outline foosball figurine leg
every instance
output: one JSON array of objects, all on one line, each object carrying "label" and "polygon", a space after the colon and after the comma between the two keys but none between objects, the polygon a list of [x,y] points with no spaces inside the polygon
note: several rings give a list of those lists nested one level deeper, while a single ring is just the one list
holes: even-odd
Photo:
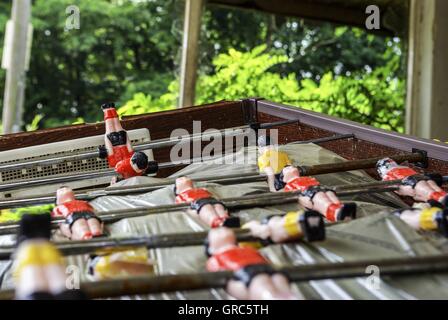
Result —
[{"label": "foosball figurine leg", "polygon": [[230,280],[227,286],[227,291],[233,296],[239,299],[260,300],[295,300],[298,298],[292,293],[290,284],[288,280],[284,275],[277,273],[268,265],[250,265],[235,272],[235,280]]},{"label": "foosball figurine leg", "polygon": [[117,161],[111,157],[114,153],[114,147],[121,146],[126,146],[128,153],[132,155],[133,150],[127,133],[122,126],[115,108],[115,103],[106,103],[101,106],[103,110],[104,114],[105,130],[105,147],[107,151],[108,159],[110,167],[115,167]]}]

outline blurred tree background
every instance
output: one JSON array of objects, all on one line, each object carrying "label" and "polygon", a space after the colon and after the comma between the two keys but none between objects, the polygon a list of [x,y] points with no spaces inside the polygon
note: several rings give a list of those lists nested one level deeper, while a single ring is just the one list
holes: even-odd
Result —
[{"label": "blurred tree background", "polygon": [[[248,11],[242,11],[208,5],[203,16],[199,77],[197,88],[197,104],[224,99],[238,99],[250,96],[260,96],[279,102],[295,105],[392,130],[403,131],[405,88],[405,70],[402,41],[398,38],[391,38],[368,34],[364,30]],[[27,81],[24,129],[30,130],[85,121],[92,122],[101,120],[100,104],[105,101],[118,101],[121,114],[154,112],[175,107],[178,93],[178,81],[184,3],[180,0],[34,0],[32,11],[34,30],[31,61]],[[65,31],[66,7],[75,4],[80,8],[80,29]],[[0,7],[0,51],[3,47],[5,24],[10,15],[10,3],[1,2]],[[2,100],[5,72],[0,69],[0,95]]]}]

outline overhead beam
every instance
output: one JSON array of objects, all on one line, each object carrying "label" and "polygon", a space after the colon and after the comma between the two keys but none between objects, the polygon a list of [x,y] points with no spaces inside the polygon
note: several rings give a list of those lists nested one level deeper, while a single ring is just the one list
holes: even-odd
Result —
[{"label": "overhead beam", "polygon": [[406,133],[420,137],[448,141],[448,129],[445,116],[448,109],[448,91],[446,85],[448,81],[448,38],[446,34],[448,27],[448,21],[446,17],[448,13],[448,0],[411,0],[409,34],[408,65],[408,81],[406,111]]},{"label": "overhead beam", "polygon": [[185,0],[185,11],[183,39],[181,67],[180,84],[180,92],[179,96],[178,107],[190,106],[194,105],[197,73],[199,42],[202,10],[204,4],[204,0]]},{"label": "overhead beam", "polygon": [[323,21],[365,28],[366,14],[365,10],[368,5],[377,5],[381,13],[381,28],[372,32],[390,35],[404,35],[406,31],[407,14],[408,0],[335,0],[331,1],[315,0],[278,0],[274,1],[268,0],[208,0],[208,4],[213,4],[227,6],[236,8],[256,10],[269,13],[287,16],[295,16],[308,19]]}]

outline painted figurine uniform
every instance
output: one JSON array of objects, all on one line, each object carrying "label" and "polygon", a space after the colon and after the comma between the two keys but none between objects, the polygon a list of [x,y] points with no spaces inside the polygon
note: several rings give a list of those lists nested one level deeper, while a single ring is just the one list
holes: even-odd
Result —
[{"label": "painted figurine uniform", "polygon": [[52,217],[62,217],[66,219],[66,223],[69,225],[70,229],[74,223],[79,219],[97,219],[101,224],[101,219],[95,215],[93,207],[86,201],[78,200],[72,200],[59,205],[54,208],[52,212]]},{"label": "painted figurine uniform", "polygon": [[[316,193],[321,192],[325,192],[326,190],[320,187],[319,181],[313,177],[304,176],[306,177],[297,177],[287,182],[284,188],[284,192],[289,192],[298,191],[303,192],[305,196],[309,196],[312,199]],[[338,220],[336,214],[337,211],[341,209],[344,205],[340,202],[336,202],[329,205],[325,213],[325,216],[328,220],[333,222]]]},{"label": "painted figurine uniform", "polygon": [[213,196],[210,192],[203,188],[193,188],[195,189],[190,189],[176,195],[175,201],[177,204],[182,203],[190,203],[196,201],[200,199],[210,198]]},{"label": "painted figurine uniform", "polygon": [[313,177],[305,176],[303,177],[298,177],[291,180],[287,182],[284,188],[285,193],[286,192],[295,191],[299,191],[303,192],[310,188],[310,187],[319,186],[320,184],[318,180]]},{"label": "painted figurine uniform", "polygon": [[[283,219],[283,227],[287,233],[290,239],[304,238],[308,241],[320,241],[325,239],[325,225],[322,216],[318,212],[312,211],[305,211],[295,211],[289,212],[284,215],[282,215]],[[266,217],[262,222],[264,224],[268,224],[270,219],[274,216]]]},{"label": "painted figurine uniform", "polygon": [[259,172],[263,172],[265,168],[270,167],[274,170],[274,174],[278,174],[286,165],[291,165],[291,161],[289,158],[287,153],[280,151],[272,149],[266,149],[258,158],[258,162]]},{"label": "painted figurine uniform", "polygon": [[419,208],[401,209],[393,212],[398,216],[410,226],[416,230],[437,231],[446,237],[448,237],[448,209],[443,209],[439,207],[427,207],[425,208]]},{"label": "painted figurine uniform", "polygon": [[243,225],[242,229],[249,229],[253,237],[260,239],[256,242],[240,242],[240,247],[252,247],[257,249],[265,245],[276,243],[282,243],[293,240],[299,239],[303,239],[310,242],[315,241],[321,241],[325,239],[325,224],[321,214],[312,210],[300,210],[288,212],[286,214],[272,215],[266,217],[260,221],[252,220]]},{"label": "painted figurine uniform", "polygon": [[208,257],[206,264],[206,269],[211,272],[229,271],[233,273],[233,277],[227,281],[226,290],[229,294],[237,299],[265,300],[280,299],[296,299],[297,297],[292,293],[289,280],[283,273],[273,268],[267,259],[265,259],[261,253],[252,247],[242,247],[237,244],[237,239],[235,233],[231,229],[225,228],[217,228],[209,231],[205,244],[205,252]]},{"label": "painted figurine uniform", "polygon": [[212,272],[225,271],[227,270],[232,271],[236,271],[242,268],[252,265],[267,265],[268,261],[256,250],[252,248],[246,247],[248,248],[235,247],[228,250],[221,252],[210,257],[207,261],[206,267],[208,271]]},{"label": "painted figurine uniform", "polygon": [[261,274],[269,275],[280,274],[279,272],[272,268],[268,261],[255,249],[251,247],[235,247],[210,256],[206,264],[206,269],[211,272],[226,271],[234,271],[234,279],[240,281],[248,288],[255,277]]},{"label": "painted figurine uniform", "polygon": [[63,257],[53,243],[50,242],[51,230],[51,224],[50,215],[45,214],[35,215],[29,215],[25,214],[20,221],[20,228],[18,236],[18,247],[15,253],[15,262],[13,273],[16,286],[16,298],[24,300],[85,299],[85,297],[80,290],[67,290],[66,285],[67,278],[66,269]]},{"label": "painted figurine uniform", "polygon": [[[377,162],[377,171],[382,179],[383,181],[402,180],[403,186],[410,186],[416,191],[417,184],[422,181],[428,181],[432,180],[436,183],[439,183],[435,181],[442,178],[439,174],[426,174],[422,175],[417,172],[410,167],[398,165],[395,161],[389,158],[385,158]],[[439,190],[433,190],[423,197],[425,201],[433,200],[441,203],[445,205],[448,204],[448,193],[438,188]],[[440,185],[442,183],[439,181]]]},{"label": "painted figurine uniform", "polygon": [[130,158],[125,158],[125,159],[118,162],[115,166],[115,171],[121,175],[124,179],[126,179],[137,176],[141,176],[145,173],[144,171],[140,172],[136,172],[132,166],[131,163]]},{"label": "painted figurine uniform", "polygon": [[213,196],[206,188],[196,188],[192,180],[186,177],[181,177],[176,179],[174,191],[176,204],[185,203],[189,203],[191,211],[196,212],[201,221],[205,222],[209,226],[213,228],[224,226],[231,227],[231,228],[240,227],[240,222],[239,217],[230,217],[228,211],[224,204]]},{"label": "painted figurine uniform", "polygon": [[[175,202],[176,204],[185,203],[190,203],[191,209],[195,211],[199,214],[202,208],[206,205],[210,205],[221,204],[225,208],[224,204],[215,198],[213,196],[209,191],[203,188],[192,188],[180,193],[176,195]],[[238,217],[230,217],[227,215],[214,218],[210,226],[214,228],[222,226],[235,227],[240,227],[240,221]]]},{"label": "painted figurine uniform", "polygon": [[[111,150],[106,147],[100,147],[99,152],[100,158],[106,158],[110,167],[114,169],[122,178],[127,179],[136,176],[140,176],[146,173],[150,164],[146,155],[142,152],[134,152],[130,146],[128,140],[128,134],[121,126],[115,106],[113,103],[107,103],[102,106],[104,113],[104,120],[106,124],[106,132],[110,132],[106,136],[106,143]],[[158,168],[153,160],[151,166],[152,173],[157,172]],[[139,170],[136,169],[137,166]]]},{"label": "painted figurine uniform", "polygon": [[270,183],[270,189],[277,191],[283,190],[285,192],[300,192],[299,201],[300,204],[308,209],[314,210],[325,216],[327,220],[332,222],[344,220],[348,218],[352,219],[356,218],[356,203],[341,203],[333,191],[321,186],[319,181],[313,177],[309,176],[301,176],[299,171],[296,167],[290,166],[285,166],[279,174],[276,174],[274,179]]},{"label": "painted figurine uniform", "polygon": [[97,280],[142,275],[150,275],[154,274],[154,267],[149,257],[148,249],[144,248],[138,248],[130,250],[122,251],[117,250],[111,252],[99,253],[90,257],[88,265],[88,273]]}]

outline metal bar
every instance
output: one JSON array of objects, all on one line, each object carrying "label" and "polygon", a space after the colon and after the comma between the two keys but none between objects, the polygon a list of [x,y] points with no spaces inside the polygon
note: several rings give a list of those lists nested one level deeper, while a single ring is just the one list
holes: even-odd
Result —
[{"label": "metal bar", "polygon": [[[237,136],[242,134],[241,130],[249,128],[248,126],[241,126],[218,130],[216,132],[204,134],[203,133],[181,136],[175,139],[165,138],[144,143],[136,144],[133,147],[135,151],[140,151],[152,149],[157,149],[172,146],[178,144],[186,144],[206,138],[212,137],[219,133],[224,136],[228,137],[233,136]],[[83,153],[52,158],[20,162],[3,164],[0,165],[0,172],[3,171],[18,170],[31,167],[40,166],[46,166],[59,164],[72,161],[83,160],[98,157],[98,151],[92,151]]]},{"label": "metal bar", "polygon": [[[221,200],[230,210],[234,210],[242,208],[247,208],[259,206],[265,206],[293,202],[297,201],[297,194],[291,192],[289,193],[269,193],[222,199]],[[152,207],[141,207],[123,210],[116,210],[104,212],[98,212],[97,215],[106,223],[111,223],[119,220],[125,218],[144,216],[148,215],[180,211],[190,208],[190,203],[183,203],[181,204],[171,204]],[[0,235],[17,233],[19,226],[17,222],[8,222],[4,223],[0,223]],[[52,218],[52,227],[56,228],[65,221],[63,218]]]},{"label": "metal bar", "polygon": [[293,120],[285,120],[269,123],[262,123],[259,125],[259,129],[267,129],[275,127],[287,125],[294,124],[298,124],[300,120],[296,119],[291,119]]},{"label": "metal bar", "polygon": [[[62,175],[58,176],[44,177],[37,179],[26,179],[10,182],[0,183],[0,192],[34,187],[49,184],[67,183],[70,182],[91,179],[100,178],[110,176],[115,176],[117,175],[114,169],[106,169],[101,171],[84,173],[73,175]],[[198,160],[208,161],[215,160],[221,157],[220,155],[216,157],[210,157],[187,159],[183,161],[173,162],[167,162],[158,164],[158,169],[162,169],[175,167],[189,164],[197,162],[203,162]]]},{"label": "metal bar", "polygon": [[[135,151],[142,151],[151,149],[151,150],[168,147],[175,145],[189,144],[195,141],[201,140],[213,137],[219,134],[225,137],[232,137],[246,134],[246,132],[241,130],[250,129],[250,124],[241,126],[223,129],[208,133],[199,133],[181,136],[176,138],[166,138],[155,140],[149,142],[136,144],[133,147]],[[72,161],[83,160],[98,157],[98,151],[92,151],[71,155],[61,156],[53,158],[34,160],[4,164],[0,164],[0,172],[5,171],[25,169],[30,167],[54,165]],[[286,121],[281,121],[269,123],[261,123],[258,128],[265,129],[296,123],[299,121],[297,120],[284,120]],[[320,142],[317,138],[316,142]]]},{"label": "metal bar", "polygon": [[[291,203],[296,202],[301,193],[300,191],[292,192],[264,193],[261,194],[222,199],[221,200],[229,210],[236,210],[246,208],[260,207]],[[127,218],[131,218],[156,214],[166,213],[185,210],[190,207],[190,203],[184,203],[180,204],[171,204],[152,207],[141,207],[123,210],[118,210],[103,212],[98,212],[97,215],[106,223],[112,223]],[[395,191],[398,187],[388,187],[386,188],[374,188],[343,191],[338,193],[340,197],[366,193],[378,193]],[[17,233],[19,226],[17,222],[8,222],[4,223],[0,223],[0,235]],[[65,221],[63,218],[53,218],[51,227],[56,228]]]},{"label": "metal bar", "polygon": [[[303,175],[314,175],[331,173],[371,168],[375,167],[376,163],[380,160],[384,158],[384,156],[380,157],[377,157],[365,159],[355,160],[337,163],[323,164],[316,165],[312,166],[303,166],[299,167],[301,170]],[[408,161],[409,162],[419,162],[424,160],[424,156],[419,153],[411,153],[413,154],[401,155],[394,155],[389,157],[393,159],[398,162]]]},{"label": "metal bar", "polygon": [[338,140],[346,139],[355,138],[355,135],[353,134],[344,134],[340,135],[336,135],[328,137],[319,138],[308,140],[302,141],[298,141],[287,143],[290,144],[300,144],[315,143],[315,144],[333,141]]},{"label": "metal bar", "polygon": [[[96,252],[106,252],[112,249],[128,250],[137,247],[145,247],[149,249],[179,247],[196,246],[203,245],[208,235],[208,231],[197,232],[162,234],[145,237],[113,238],[95,238],[91,240],[81,241],[73,241],[53,242],[63,256],[88,254]],[[234,229],[238,242],[259,241],[260,239],[253,237],[247,229]],[[0,246],[0,260],[9,260],[14,253],[16,246],[13,245],[9,246]]]},{"label": "metal bar", "polygon": [[[299,282],[328,279],[344,279],[369,276],[365,271],[368,266],[373,265],[377,266],[381,272],[381,276],[402,276],[444,273],[448,271],[448,254],[415,257],[385,258],[333,263],[321,263],[280,268],[276,269],[287,274],[292,282]],[[115,279],[92,282],[83,282],[80,287],[89,299],[95,299],[109,297],[116,297],[128,295],[146,294],[215,288],[225,288],[227,283],[233,276],[233,272],[224,271],[222,272],[205,272],[190,274],[147,276],[132,277],[124,279]],[[9,300],[14,299],[14,290],[0,290],[0,300]]]},{"label": "metal bar", "polygon": [[266,100],[257,100],[257,106],[258,112],[267,114],[286,119],[299,119],[300,123],[323,129],[329,131],[339,134],[354,134],[357,139],[367,141],[385,146],[408,152],[411,152],[414,148],[427,151],[428,157],[445,161],[448,161],[448,144],[443,143],[428,139],[423,139],[386,130],[381,129],[351,121],[330,116],[296,107],[286,105]]},{"label": "metal bar", "polygon": [[[154,184],[148,184],[124,187],[110,187],[107,189],[100,189],[85,193],[85,192],[76,194],[77,198],[81,200],[91,200],[100,196],[106,196],[150,192],[165,187],[174,183],[175,179],[170,179],[165,182]],[[365,169],[373,166],[382,157],[350,161],[339,163],[325,164],[307,167],[305,166],[301,167],[305,175],[312,175],[336,172],[352,170],[353,166],[357,169]],[[265,175],[261,175],[256,173],[248,173],[246,174],[241,174],[218,177],[211,177],[211,176],[194,179],[199,182],[205,181],[223,184],[233,184],[263,181],[266,179]],[[48,195],[41,197],[18,199],[4,200],[0,201],[0,209],[19,207],[29,205],[51,203],[55,201],[55,196]],[[421,154],[414,154],[410,155],[405,155],[391,156],[397,160],[420,161]],[[375,186],[381,186],[399,184],[399,180],[384,182],[380,181],[362,185],[366,187]],[[34,182],[27,182],[19,181],[12,183],[12,188],[17,188],[22,185],[28,187]],[[352,186],[336,186],[334,190],[350,189]],[[8,184],[0,184],[0,192],[3,188],[7,188]],[[100,173],[92,173],[91,176],[96,174],[100,175]],[[164,168],[164,163],[159,166]],[[171,163],[165,163],[166,167]],[[448,178],[444,177],[445,181]]]}]

